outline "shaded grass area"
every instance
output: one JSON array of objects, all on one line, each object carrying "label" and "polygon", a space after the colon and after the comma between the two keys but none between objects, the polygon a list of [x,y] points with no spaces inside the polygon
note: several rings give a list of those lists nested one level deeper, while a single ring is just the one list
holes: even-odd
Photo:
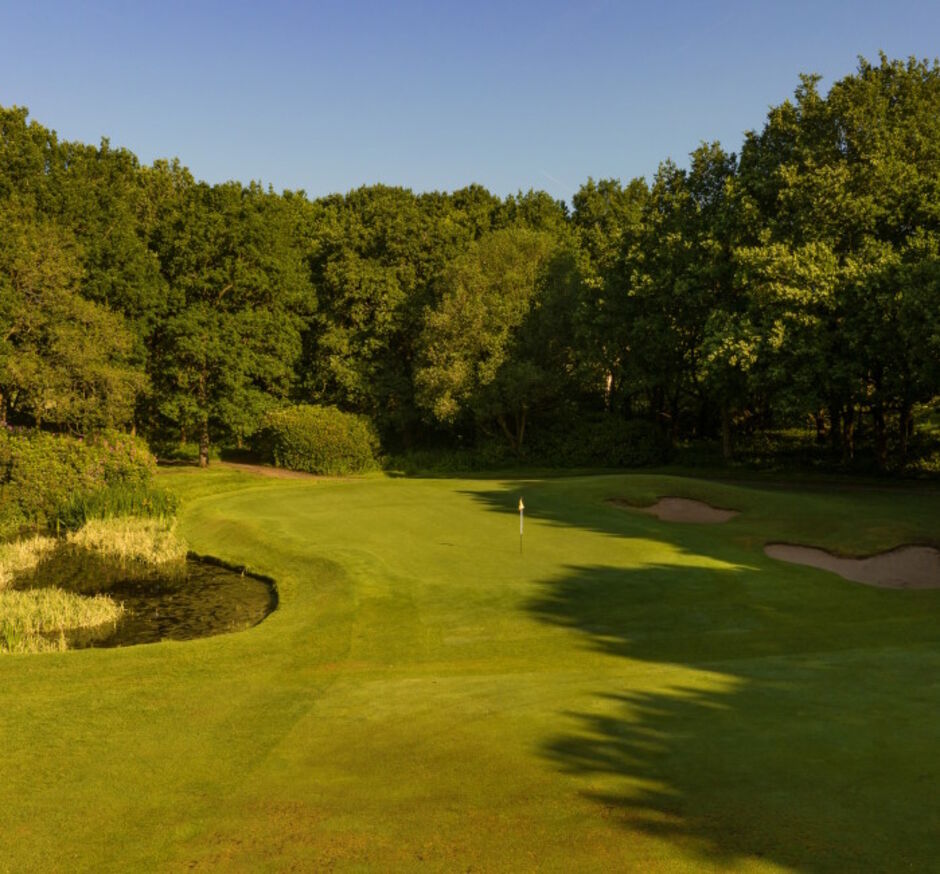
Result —
[{"label": "shaded grass area", "polygon": [[[936,821],[938,666],[938,593],[867,589],[824,572],[777,563],[762,554],[763,542],[779,538],[863,554],[909,542],[937,542],[940,497],[923,492],[800,493],[652,475],[570,479],[279,481],[226,471],[180,471],[160,476],[183,499],[182,532],[195,549],[268,574],[278,580],[280,609],[245,633],[180,644],[7,659],[0,662],[0,803],[1,870],[406,870],[769,871],[929,870],[938,849],[929,826]],[[720,526],[679,526],[604,504],[610,496],[646,505],[661,495],[679,495],[741,510],[740,516]],[[524,552],[519,556],[516,502],[522,494],[528,507]]]}]

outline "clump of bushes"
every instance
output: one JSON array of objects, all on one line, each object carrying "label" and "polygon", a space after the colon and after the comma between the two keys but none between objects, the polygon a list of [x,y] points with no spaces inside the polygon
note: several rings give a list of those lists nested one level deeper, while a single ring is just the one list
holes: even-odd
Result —
[{"label": "clump of bushes", "polygon": [[366,417],[341,411],[333,407],[301,405],[268,412],[255,439],[255,448],[262,457],[280,467],[322,475],[341,475],[362,472],[376,468],[379,443],[374,427]]},{"label": "clump of bushes", "polygon": [[0,429],[0,524],[0,537],[24,527],[52,526],[64,521],[70,507],[99,494],[99,506],[110,497],[132,493],[143,502],[147,496],[151,479],[156,469],[155,460],[143,440],[123,433],[108,432],[84,439],[35,431],[15,433]]},{"label": "clump of bushes", "polygon": [[530,429],[521,451],[516,452],[504,441],[482,440],[473,448],[413,450],[387,459],[387,468],[409,474],[439,474],[516,469],[521,467],[559,469],[586,468],[630,468],[663,464],[669,460],[672,452],[667,439],[657,425],[644,420],[624,420],[617,415],[603,415],[571,420],[560,423],[536,423]]},{"label": "clump of bushes", "polygon": [[531,440],[526,452],[527,460],[550,467],[568,468],[587,467],[622,468],[650,466],[664,463],[669,457],[669,446],[661,431],[655,424],[645,420],[626,420],[618,416],[609,415],[581,418],[576,421],[533,430]]}]

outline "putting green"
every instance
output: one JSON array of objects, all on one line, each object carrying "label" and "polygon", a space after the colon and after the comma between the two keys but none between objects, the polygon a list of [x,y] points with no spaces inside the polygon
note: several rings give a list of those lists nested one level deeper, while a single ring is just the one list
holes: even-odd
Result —
[{"label": "putting green", "polygon": [[[185,499],[181,528],[195,550],[246,565],[280,581],[280,609],[247,632],[190,642],[0,658],[0,871],[244,870],[641,871],[929,870],[938,857],[936,787],[940,778],[940,591],[885,591],[765,557],[764,543],[782,540],[864,555],[904,543],[940,541],[940,495],[926,490],[789,491],[647,475],[532,480],[275,480],[240,472],[179,470],[161,475]],[[661,495],[686,497],[741,511],[721,526],[678,525],[610,505],[608,497],[648,505]],[[516,504],[522,495],[526,505],[525,543],[520,555]]]}]

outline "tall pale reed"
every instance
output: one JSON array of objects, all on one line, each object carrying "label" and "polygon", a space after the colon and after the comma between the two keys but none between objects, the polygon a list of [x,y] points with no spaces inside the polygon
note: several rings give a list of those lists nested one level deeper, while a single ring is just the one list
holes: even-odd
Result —
[{"label": "tall pale reed", "polygon": [[56,544],[55,539],[50,537],[36,536],[31,538],[0,545],[0,591],[8,586],[16,575],[32,569],[41,561],[43,557],[52,551]]},{"label": "tall pale reed", "polygon": [[105,595],[82,596],[55,588],[47,588],[25,591],[11,590],[0,592],[0,652],[32,652],[65,649],[65,631],[94,628],[117,621],[124,611],[124,607]]},{"label": "tall pale reed", "polygon": [[151,518],[125,517],[112,519],[90,520],[78,531],[68,536],[69,543],[79,547],[121,560],[133,560],[155,565],[161,565],[184,560],[187,552],[186,544],[175,534],[175,525],[171,522]]}]

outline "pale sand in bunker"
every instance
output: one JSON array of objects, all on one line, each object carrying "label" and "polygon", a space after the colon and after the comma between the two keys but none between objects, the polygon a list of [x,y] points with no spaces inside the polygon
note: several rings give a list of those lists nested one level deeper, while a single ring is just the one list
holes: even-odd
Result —
[{"label": "pale sand in bunker", "polygon": [[634,510],[656,516],[662,521],[705,524],[725,522],[738,515],[738,511],[718,508],[696,500],[677,497],[662,497],[655,503],[647,507],[638,507],[618,498],[611,498],[606,502],[619,507]]},{"label": "pale sand in bunker", "polygon": [[917,589],[940,588],[940,551],[932,547],[920,546],[904,546],[885,553],[863,558],[840,557],[818,548],[788,544],[776,543],[765,546],[765,553],[772,558],[793,563],[805,565],[833,572],[849,580],[875,586],[902,589]]}]

